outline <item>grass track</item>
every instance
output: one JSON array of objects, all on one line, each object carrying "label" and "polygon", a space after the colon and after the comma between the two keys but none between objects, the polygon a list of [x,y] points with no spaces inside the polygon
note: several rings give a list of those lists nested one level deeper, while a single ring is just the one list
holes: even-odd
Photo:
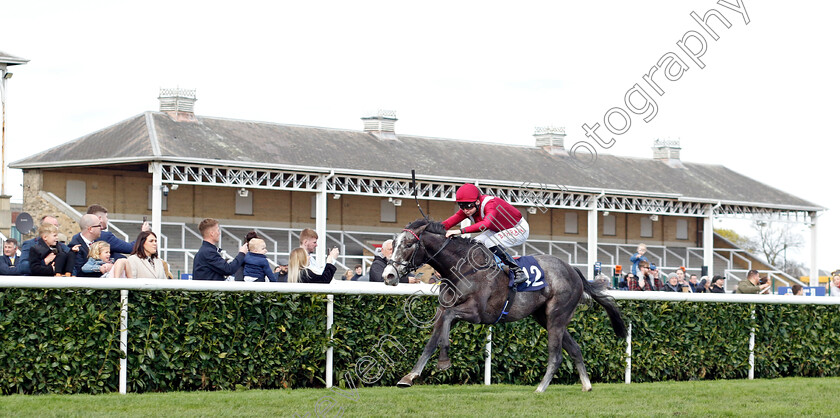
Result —
[{"label": "grass track", "polygon": [[545,394],[533,394],[534,387],[505,385],[481,386],[417,386],[407,389],[387,387],[360,388],[356,394],[314,389],[258,391],[169,393],[86,395],[49,395],[31,396],[17,395],[0,397],[0,416],[294,416],[417,416],[557,416],[580,415],[633,416],[709,416],[751,416],[840,415],[836,400],[840,378],[787,378],[771,380],[752,380],[675,382],[620,384],[596,384],[591,393],[581,393],[580,386],[551,385]]}]

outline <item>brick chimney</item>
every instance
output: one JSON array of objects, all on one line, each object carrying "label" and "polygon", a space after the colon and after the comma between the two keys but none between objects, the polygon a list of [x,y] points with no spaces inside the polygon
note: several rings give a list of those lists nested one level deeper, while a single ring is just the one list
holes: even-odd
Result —
[{"label": "brick chimney", "polygon": [[550,154],[555,155],[568,155],[568,153],[564,147],[564,139],[566,136],[565,127],[545,126],[547,127],[536,127],[534,135],[536,146],[541,147]]},{"label": "brick chimney", "polygon": [[680,159],[680,152],[681,148],[679,139],[675,140],[667,139],[668,140],[656,139],[652,148],[653,150],[653,159],[664,162],[673,167],[679,167],[684,168],[684,167]]},{"label": "brick chimney", "polygon": [[162,87],[158,98],[160,102],[160,111],[168,114],[174,121],[183,122],[196,121],[193,109],[196,98],[196,89],[190,90],[177,88],[171,89],[163,89]]},{"label": "brick chimney", "polygon": [[379,110],[376,112],[372,112],[368,115],[361,118],[364,125],[364,131],[372,134],[381,140],[396,140],[397,138],[395,131],[395,122],[397,121],[396,112],[392,110]]}]

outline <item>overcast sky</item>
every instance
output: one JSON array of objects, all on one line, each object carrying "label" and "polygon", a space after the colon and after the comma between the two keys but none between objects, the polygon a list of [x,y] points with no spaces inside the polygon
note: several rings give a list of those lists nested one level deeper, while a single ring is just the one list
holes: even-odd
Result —
[{"label": "overcast sky", "polygon": [[[526,145],[533,145],[534,126],[566,126],[567,145],[586,138],[581,125],[599,123],[605,138],[615,137],[615,144],[605,153],[650,158],[653,139],[681,139],[683,161],[722,165],[829,209],[819,220],[819,266],[824,269],[840,268],[840,246],[834,236],[840,226],[840,197],[833,187],[837,142],[838,81],[836,43],[840,36],[837,2],[742,2],[745,15],[711,1],[442,2],[162,1],[125,2],[119,1],[15,1],[2,6],[0,51],[32,60],[28,65],[13,67],[7,93],[6,161],[15,161],[157,107],[159,87],[197,88],[196,113],[200,115],[361,130],[361,115],[376,108],[397,110],[397,133]],[[604,114],[614,106],[629,110],[623,97],[637,82],[656,103],[658,113],[652,118],[629,113],[631,125],[623,135],[604,132]],[[675,82],[659,78],[661,97],[641,78],[670,51],[685,61],[687,68]],[[707,42],[702,69],[676,45],[688,31],[698,31]],[[714,7],[732,24],[728,29],[713,18],[710,28],[720,36],[716,41],[690,17],[692,10],[701,17]],[[21,201],[21,171],[9,169],[6,190]],[[717,223],[749,232],[746,223]],[[685,47],[698,50],[699,42],[690,40]],[[808,263],[807,249],[795,256]],[[632,103],[641,107],[639,94]]]}]

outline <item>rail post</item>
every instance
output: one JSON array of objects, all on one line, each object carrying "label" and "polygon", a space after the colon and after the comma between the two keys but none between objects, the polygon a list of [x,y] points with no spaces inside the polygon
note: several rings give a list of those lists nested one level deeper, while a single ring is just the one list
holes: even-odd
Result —
[{"label": "rail post", "polygon": [[625,384],[631,384],[631,360],[632,350],[631,346],[632,338],[632,322],[628,322],[628,330],[626,340],[626,357],[625,380]]},{"label": "rail post", "polygon": [[128,324],[128,290],[121,290],[120,329],[120,346],[122,353],[122,357],[120,360],[119,383],[119,388],[120,394],[127,394],[127,346],[128,334],[127,330]]}]

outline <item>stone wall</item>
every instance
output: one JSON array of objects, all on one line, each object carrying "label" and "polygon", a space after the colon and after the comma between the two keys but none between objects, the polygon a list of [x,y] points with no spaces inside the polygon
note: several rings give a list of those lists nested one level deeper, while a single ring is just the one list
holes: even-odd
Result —
[{"label": "stone wall", "polygon": [[[43,189],[43,179],[44,175],[42,170],[30,169],[32,170],[24,170],[23,191],[23,211],[28,213],[32,216],[36,228],[40,223],[40,219],[45,216],[53,216],[57,218],[59,222],[59,232],[65,234],[68,240],[80,230],[77,220],[70,217],[41,196],[40,193]],[[36,231],[26,239],[33,237],[38,233]]]}]

